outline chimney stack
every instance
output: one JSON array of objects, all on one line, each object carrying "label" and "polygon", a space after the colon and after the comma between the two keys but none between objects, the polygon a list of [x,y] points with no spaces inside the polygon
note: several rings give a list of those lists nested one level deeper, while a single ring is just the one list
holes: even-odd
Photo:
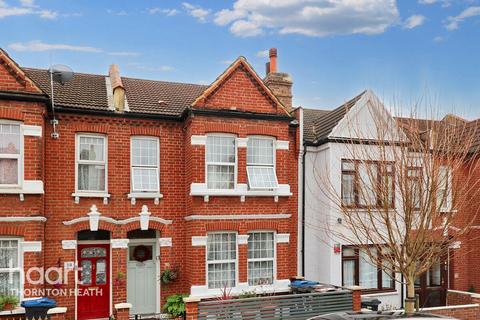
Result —
[{"label": "chimney stack", "polygon": [[122,82],[120,75],[118,66],[115,64],[111,64],[109,70],[109,76],[113,93],[113,101],[116,111],[121,112],[125,111],[125,89]]},{"label": "chimney stack", "polygon": [[277,97],[287,109],[288,111],[292,111],[292,87],[293,83],[292,79],[288,73],[278,72],[277,59],[277,49],[272,47],[269,51],[269,56],[270,60],[266,65],[266,76],[264,82]]}]

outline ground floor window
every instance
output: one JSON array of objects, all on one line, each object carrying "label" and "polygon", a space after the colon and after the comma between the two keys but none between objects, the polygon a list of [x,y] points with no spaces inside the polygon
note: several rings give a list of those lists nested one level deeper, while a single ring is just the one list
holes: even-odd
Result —
[{"label": "ground floor window", "polygon": [[274,232],[253,232],[249,233],[248,244],[248,281],[249,285],[268,285],[273,283],[274,279],[275,251],[275,247]]},{"label": "ground floor window", "polygon": [[342,286],[350,286],[357,285],[368,290],[390,290],[395,288],[394,279],[394,273],[390,270],[392,269],[388,262],[383,260],[381,254],[379,254],[375,248],[369,248],[370,254],[369,256],[367,249],[360,247],[348,246],[344,246],[342,250]]},{"label": "ground floor window", "polygon": [[20,296],[21,288],[20,273],[21,269],[21,257],[19,249],[19,239],[10,239],[0,238],[0,295],[11,295]]},{"label": "ground floor window", "polygon": [[207,247],[207,281],[209,289],[236,287],[237,261],[237,234],[234,232],[223,232],[221,233],[212,233],[208,234]]}]

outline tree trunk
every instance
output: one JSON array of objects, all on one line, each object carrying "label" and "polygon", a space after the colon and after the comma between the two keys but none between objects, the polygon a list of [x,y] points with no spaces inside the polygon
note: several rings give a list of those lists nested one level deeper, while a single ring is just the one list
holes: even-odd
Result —
[{"label": "tree trunk", "polygon": [[409,276],[407,280],[407,296],[405,300],[405,313],[408,314],[413,314],[415,311],[415,287],[414,283],[415,281],[415,277],[413,276]]}]

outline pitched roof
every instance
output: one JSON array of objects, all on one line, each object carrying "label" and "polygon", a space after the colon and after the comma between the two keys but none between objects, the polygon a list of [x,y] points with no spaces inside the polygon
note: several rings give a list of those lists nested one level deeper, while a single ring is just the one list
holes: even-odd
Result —
[{"label": "pitched roof", "polygon": [[244,69],[259,88],[275,106],[281,108],[285,114],[290,115],[288,110],[286,108],[267,86],[248,62],[244,56],[240,56],[209,86],[208,86],[200,96],[198,96],[192,104],[194,106],[203,107],[206,101],[210,96],[214,94],[223,83],[227,81],[228,77],[234,73],[238,68],[244,68]]},{"label": "pitched roof", "polygon": [[[151,80],[146,80],[122,77],[122,82],[126,91],[126,96],[130,113],[141,113],[174,116],[180,116],[202,92],[204,92],[208,86],[195,84],[179,83]],[[113,112],[109,107],[106,80],[106,75],[76,73],[72,80],[63,85],[54,82],[55,98],[55,104],[66,108],[108,111]],[[50,97],[50,81],[48,71],[43,69],[24,68],[25,73]]]},{"label": "pitched roof", "polygon": [[304,109],[304,141],[310,144],[316,144],[327,138],[337,124],[343,119],[346,114],[363,96],[367,91],[365,90],[357,96],[338,107],[332,110]]}]

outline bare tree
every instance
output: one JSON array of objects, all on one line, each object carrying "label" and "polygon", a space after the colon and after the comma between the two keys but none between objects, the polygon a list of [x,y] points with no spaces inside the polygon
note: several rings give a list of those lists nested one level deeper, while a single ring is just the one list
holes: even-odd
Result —
[{"label": "bare tree", "polygon": [[[317,166],[312,174],[320,185],[326,201],[339,214],[324,217],[321,224],[309,227],[323,230],[337,242],[347,245],[360,245],[371,261],[377,261],[380,256],[385,270],[402,274],[406,282],[407,294],[405,309],[408,314],[414,312],[415,290],[415,280],[430,269],[447,251],[451,246],[470,231],[479,206],[471,207],[471,201],[479,194],[479,162],[477,158],[477,121],[472,122],[453,116],[447,116],[441,121],[417,119],[414,112],[408,118],[392,118],[382,106],[366,105],[373,120],[370,124],[360,123],[354,118],[345,118],[343,123],[348,123],[348,138],[339,139],[346,151],[342,159],[338,159],[339,166],[325,170]],[[335,175],[331,174],[330,170],[342,170],[341,185]]]}]

